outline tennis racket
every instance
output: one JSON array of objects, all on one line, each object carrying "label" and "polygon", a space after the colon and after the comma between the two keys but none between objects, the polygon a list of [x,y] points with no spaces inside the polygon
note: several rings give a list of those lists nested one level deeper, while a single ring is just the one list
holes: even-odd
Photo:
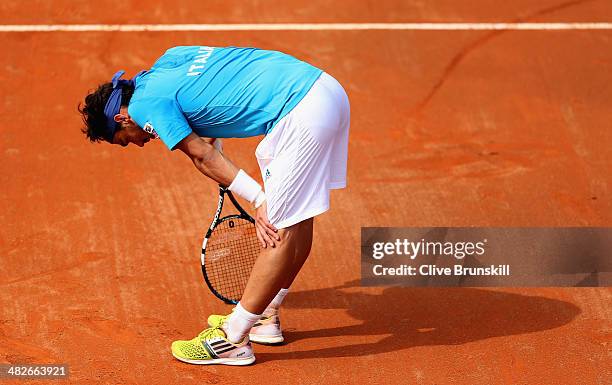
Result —
[{"label": "tennis racket", "polygon": [[[228,189],[220,185],[218,207],[212,222],[204,238],[202,246],[201,261],[202,272],[206,283],[213,294],[226,303],[231,304],[237,304],[242,296],[253,266],[261,247],[257,238],[254,219],[241,207]],[[227,215],[221,217],[225,195],[229,198],[238,213]]]}]

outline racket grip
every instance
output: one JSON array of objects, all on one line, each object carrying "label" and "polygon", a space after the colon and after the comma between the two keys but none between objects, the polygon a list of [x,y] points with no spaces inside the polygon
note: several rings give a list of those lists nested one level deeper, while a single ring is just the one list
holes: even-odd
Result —
[{"label": "racket grip", "polygon": [[223,153],[223,146],[222,139],[220,138],[215,138],[212,143],[214,147],[215,148],[221,153]]}]

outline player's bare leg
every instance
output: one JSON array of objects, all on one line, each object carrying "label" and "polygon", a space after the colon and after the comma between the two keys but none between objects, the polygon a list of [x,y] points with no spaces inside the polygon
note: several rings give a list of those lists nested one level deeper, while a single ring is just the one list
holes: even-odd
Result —
[{"label": "player's bare leg", "polygon": [[288,288],[295,278],[303,265],[309,254],[312,242],[313,219],[312,218],[278,231],[281,241],[276,243],[276,247],[268,247],[263,249],[256,261],[241,300],[227,321],[225,328],[231,342],[237,342],[247,335],[251,327],[258,319],[282,288]]},{"label": "player's bare leg", "polygon": [[287,278],[282,286],[282,288],[288,289],[296,278],[304,263],[308,257],[310,253],[312,244],[313,234],[313,226],[314,218],[311,218],[300,223],[303,227],[303,231],[299,234],[304,237],[298,244],[298,248],[296,249],[296,253],[294,259],[294,270],[287,274],[286,278]]},{"label": "player's bare leg", "polygon": [[242,306],[251,313],[261,314],[272,300],[281,288],[288,288],[303,265],[309,254],[312,242],[313,217],[287,228],[278,231],[282,241],[277,243],[275,248],[269,247],[263,249],[255,263],[241,301]]}]

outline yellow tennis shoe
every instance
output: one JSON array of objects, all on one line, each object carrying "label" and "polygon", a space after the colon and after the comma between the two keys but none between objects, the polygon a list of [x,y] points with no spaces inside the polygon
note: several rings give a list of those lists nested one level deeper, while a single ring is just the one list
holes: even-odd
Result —
[{"label": "yellow tennis shoe", "polygon": [[255,358],[252,347],[247,337],[241,343],[235,344],[228,340],[224,331],[219,326],[209,328],[203,331],[197,336],[190,340],[179,340],[173,342],[171,348],[173,356],[177,359],[187,363],[205,365],[212,364],[235,365],[248,365],[255,362]]}]

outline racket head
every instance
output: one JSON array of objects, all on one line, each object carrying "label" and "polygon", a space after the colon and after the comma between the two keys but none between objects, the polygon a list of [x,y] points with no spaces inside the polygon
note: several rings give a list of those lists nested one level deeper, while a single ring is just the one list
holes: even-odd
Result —
[{"label": "racket head", "polygon": [[[254,219],[250,216],[238,205],[239,214],[228,215],[221,218],[217,215],[205,237],[202,248],[202,270],[205,281],[213,294],[228,304],[236,304],[242,296],[253,266],[260,250],[260,246],[255,231]],[[222,191],[220,197],[220,207],[222,206],[223,194],[226,193],[232,198],[231,193]],[[236,199],[231,199],[235,206],[237,205]]]}]

